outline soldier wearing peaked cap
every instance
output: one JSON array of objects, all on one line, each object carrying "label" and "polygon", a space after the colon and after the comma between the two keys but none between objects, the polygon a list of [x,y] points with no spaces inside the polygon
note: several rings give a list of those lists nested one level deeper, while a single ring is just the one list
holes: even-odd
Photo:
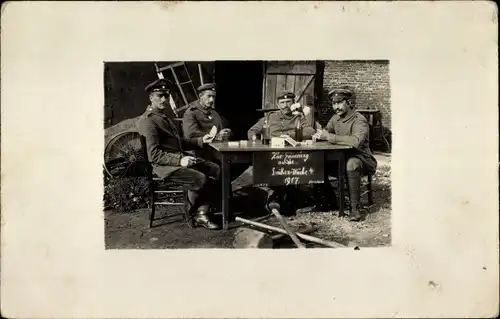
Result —
[{"label": "soldier wearing peaked cap", "polygon": [[[364,174],[372,174],[376,171],[377,163],[369,147],[369,125],[367,119],[361,114],[355,110],[354,100],[355,96],[353,91],[347,88],[332,89],[328,94],[332,102],[332,106],[334,114],[328,123],[325,129],[319,129],[315,135],[317,139],[325,140],[333,144],[340,144],[352,146],[354,149],[347,157],[346,167],[349,189],[351,200],[351,212],[349,219],[353,221],[360,221],[363,217],[363,211],[360,200],[360,192],[361,176]],[[331,167],[336,167],[336,165],[324,165],[328,172]],[[331,184],[325,183],[325,187]],[[336,173],[331,171],[328,173]]]},{"label": "soldier wearing peaked cap", "polygon": [[268,116],[262,118],[253,126],[248,131],[248,138],[251,139],[253,135],[260,135],[264,124],[267,120],[270,130],[271,137],[278,137],[283,134],[289,135],[293,138],[295,138],[295,130],[296,122],[299,121],[303,129],[303,138],[306,139],[310,138],[315,132],[310,123],[310,118],[308,117],[310,113],[310,108],[306,106],[302,107],[299,103],[295,103],[295,93],[286,91],[277,96],[277,101],[278,111],[269,112]]},{"label": "soldier wearing peaked cap", "polygon": [[187,190],[188,202],[185,207],[189,212],[195,215],[194,220],[195,225],[202,226],[212,230],[220,227],[210,220],[210,209],[211,199],[216,200],[216,196],[212,194],[215,185],[219,179],[220,167],[214,163],[191,156],[187,150],[201,148],[209,139],[208,135],[193,139],[185,139],[172,120],[172,112],[169,102],[171,83],[165,79],[159,79],[146,86],[145,90],[149,93],[150,104],[145,113],[138,119],[137,128],[140,134],[145,138],[148,158],[152,165],[154,174],[163,179],[182,184]]},{"label": "soldier wearing peaked cap", "polygon": [[[295,93],[286,91],[279,94],[276,101],[279,111],[270,111],[267,116],[262,118],[248,130],[248,139],[252,139],[253,135],[260,136],[264,125],[267,121],[271,137],[279,137],[285,134],[295,139],[295,126],[299,123],[302,128],[303,139],[310,139],[315,132],[314,128],[311,126],[309,117],[310,112],[310,108],[306,106],[302,107],[299,103],[295,103]],[[232,187],[233,191],[248,187],[253,184],[253,167],[251,166],[232,182]],[[285,203],[284,199],[287,195],[287,187],[273,187],[272,189],[267,187],[260,187],[263,191],[268,192],[268,201],[280,201]]]},{"label": "soldier wearing peaked cap", "polygon": [[[199,100],[195,102],[192,106],[187,109],[183,116],[183,132],[185,137],[189,139],[196,139],[209,133],[214,125],[217,129],[217,134],[214,140],[217,141],[228,139],[231,134],[231,130],[226,125],[225,121],[215,109],[216,91],[216,85],[213,83],[208,83],[198,87],[197,90],[199,94]],[[208,146],[202,150],[196,151],[196,154],[201,157],[218,162],[219,158],[218,154],[212,150]]]}]

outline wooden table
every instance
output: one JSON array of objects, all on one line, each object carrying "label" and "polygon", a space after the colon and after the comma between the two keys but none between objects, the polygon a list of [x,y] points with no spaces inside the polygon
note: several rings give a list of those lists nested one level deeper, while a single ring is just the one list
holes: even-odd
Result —
[{"label": "wooden table", "polygon": [[259,141],[253,142],[247,140],[247,145],[229,146],[229,142],[216,142],[210,143],[210,146],[216,150],[221,154],[222,184],[222,203],[223,225],[224,230],[228,230],[228,222],[230,210],[229,203],[229,199],[232,194],[231,185],[230,167],[231,163],[252,163],[254,152],[269,152],[284,151],[288,152],[299,151],[323,151],[325,155],[325,160],[334,160],[338,161],[338,170],[339,174],[338,178],[340,195],[339,206],[339,211],[342,215],[344,211],[344,189],[345,157],[345,151],[353,148],[349,146],[331,144],[325,141],[319,141],[311,145],[303,145],[294,147],[290,146],[280,147],[264,145]]}]

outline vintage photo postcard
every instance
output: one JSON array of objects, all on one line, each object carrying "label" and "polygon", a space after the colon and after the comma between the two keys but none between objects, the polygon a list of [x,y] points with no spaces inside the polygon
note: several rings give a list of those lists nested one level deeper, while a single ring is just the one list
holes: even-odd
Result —
[{"label": "vintage photo postcard", "polygon": [[435,318],[497,317],[499,309],[499,296],[498,9],[492,1],[389,1],[279,1],[21,2],[4,3],[1,12],[1,315],[8,318]]},{"label": "vintage photo postcard", "polygon": [[[389,60],[281,61],[228,60],[224,61],[134,62],[104,62],[105,117],[104,178],[105,237],[107,249],[232,248],[266,248],[373,247],[390,245],[391,221],[390,138],[391,134],[390,65]],[[196,162],[184,165],[188,158]]]}]

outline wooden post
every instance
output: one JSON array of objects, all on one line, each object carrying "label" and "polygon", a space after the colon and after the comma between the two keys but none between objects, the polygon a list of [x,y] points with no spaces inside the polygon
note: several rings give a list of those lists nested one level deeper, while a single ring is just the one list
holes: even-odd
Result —
[{"label": "wooden post", "polygon": [[205,84],[204,83],[204,81],[202,71],[201,64],[198,63],[198,68],[200,79],[201,85]]},{"label": "wooden post", "polygon": [[[323,245],[328,247],[337,248],[346,247],[346,246],[336,242],[328,241],[308,235],[301,233],[296,233],[297,236],[302,239],[310,242]],[[235,217],[236,221],[239,221],[243,223],[266,229],[280,233],[286,235],[287,233],[284,229],[249,220],[239,217]]]},{"label": "wooden post", "polygon": [[297,237],[297,236],[294,232],[289,226],[280,214],[278,210],[274,208],[271,210],[272,212],[278,220],[281,225],[286,231],[291,238],[295,245],[299,248],[305,248],[305,247],[300,241]]}]

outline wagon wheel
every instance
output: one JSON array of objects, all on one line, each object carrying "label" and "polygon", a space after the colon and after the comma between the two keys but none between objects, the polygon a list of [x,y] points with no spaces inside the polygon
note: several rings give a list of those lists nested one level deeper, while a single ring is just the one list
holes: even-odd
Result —
[{"label": "wagon wheel", "polygon": [[104,153],[104,168],[107,174],[111,177],[120,177],[140,174],[140,176],[146,176],[145,166],[147,163],[145,155],[141,145],[140,133],[131,131],[132,132],[122,132],[113,137],[106,145]]}]

